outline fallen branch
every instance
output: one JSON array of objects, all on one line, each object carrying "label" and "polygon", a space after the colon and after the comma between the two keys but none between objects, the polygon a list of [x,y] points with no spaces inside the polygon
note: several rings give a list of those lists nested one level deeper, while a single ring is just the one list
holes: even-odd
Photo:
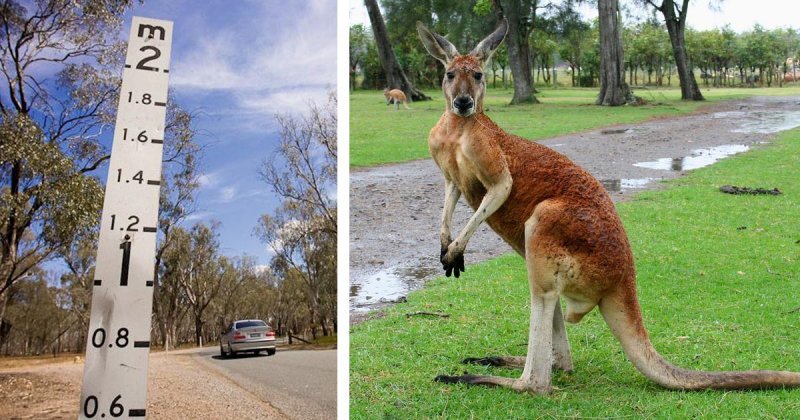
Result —
[{"label": "fallen branch", "polygon": [[427,315],[432,316],[436,316],[440,317],[445,318],[449,317],[451,315],[444,313],[436,312],[416,311],[417,312],[407,313],[404,315],[408,318],[414,316]]},{"label": "fallen branch", "polygon": [[783,193],[777,188],[770,189],[758,188],[740,187],[729,185],[724,185],[719,188],[721,192],[730,194],[739,195],[749,194],[750,195],[779,195]]}]

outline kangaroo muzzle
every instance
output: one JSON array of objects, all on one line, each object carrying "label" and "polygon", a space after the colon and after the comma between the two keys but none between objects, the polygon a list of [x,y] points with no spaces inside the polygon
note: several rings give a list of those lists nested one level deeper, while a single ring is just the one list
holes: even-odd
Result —
[{"label": "kangaroo muzzle", "polygon": [[474,113],[475,109],[475,103],[471,96],[461,95],[455,98],[452,103],[453,110],[459,115],[464,116],[468,116]]}]

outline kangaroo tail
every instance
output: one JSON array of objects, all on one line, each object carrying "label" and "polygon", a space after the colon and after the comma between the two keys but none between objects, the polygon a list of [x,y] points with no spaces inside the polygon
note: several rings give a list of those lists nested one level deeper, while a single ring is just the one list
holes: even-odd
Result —
[{"label": "kangaroo tail", "polygon": [[666,388],[685,390],[718,389],[736,390],[751,389],[758,389],[800,386],[800,373],[784,371],[759,370],[718,372],[694,371],[674,366],[664,359],[653,347],[643,324],[640,309],[634,288],[620,288],[620,292],[604,297],[599,304],[600,311],[615,336],[620,342],[626,355],[636,368],[649,379]]}]

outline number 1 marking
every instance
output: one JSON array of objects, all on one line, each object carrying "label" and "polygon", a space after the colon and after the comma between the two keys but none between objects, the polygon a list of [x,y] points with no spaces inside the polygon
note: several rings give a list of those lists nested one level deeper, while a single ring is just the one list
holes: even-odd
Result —
[{"label": "number 1 marking", "polygon": [[128,278],[130,262],[131,244],[129,240],[130,236],[126,235],[126,241],[120,244],[120,248],[123,252],[122,264],[120,278],[120,286],[128,286]]}]

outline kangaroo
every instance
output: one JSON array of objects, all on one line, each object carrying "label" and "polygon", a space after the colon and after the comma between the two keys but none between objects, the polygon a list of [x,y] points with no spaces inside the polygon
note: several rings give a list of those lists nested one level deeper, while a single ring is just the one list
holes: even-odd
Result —
[{"label": "kangaroo", "polygon": [[408,100],[405,94],[402,90],[398,89],[394,89],[384,88],[384,95],[387,100],[387,106],[394,102],[396,110],[399,110],[399,105],[401,102],[406,109],[411,109],[407,104]]},{"label": "kangaroo", "polygon": [[[440,260],[447,276],[459,277],[464,270],[464,250],[479,224],[485,222],[518,253],[525,259],[531,296],[531,308],[527,356],[465,358],[464,363],[523,368],[522,376],[517,379],[484,375],[436,376],[437,382],[500,386],[537,394],[550,393],[553,365],[568,372],[574,369],[564,321],[577,323],[596,306],[631,362],[646,377],[665,388],[687,390],[710,389],[746,389],[800,386],[800,373],[777,371],[706,372],[683,369],[670,364],[653,348],[643,323],[636,290],[636,276],[631,248],[622,224],[609,195],[595,178],[564,156],[544,146],[505,132],[485,115],[483,102],[486,89],[482,68],[506,35],[508,23],[503,19],[494,32],[479,43],[469,54],[461,55],[450,42],[418,22],[417,31],[427,51],[445,66],[442,88],[446,101],[446,110],[429,134],[429,149],[445,180],[444,204],[440,231],[441,251]],[[455,239],[451,239],[451,219],[461,194],[475,211]],[[566,301],[566,316],[562,315],[560,297]]]}]

